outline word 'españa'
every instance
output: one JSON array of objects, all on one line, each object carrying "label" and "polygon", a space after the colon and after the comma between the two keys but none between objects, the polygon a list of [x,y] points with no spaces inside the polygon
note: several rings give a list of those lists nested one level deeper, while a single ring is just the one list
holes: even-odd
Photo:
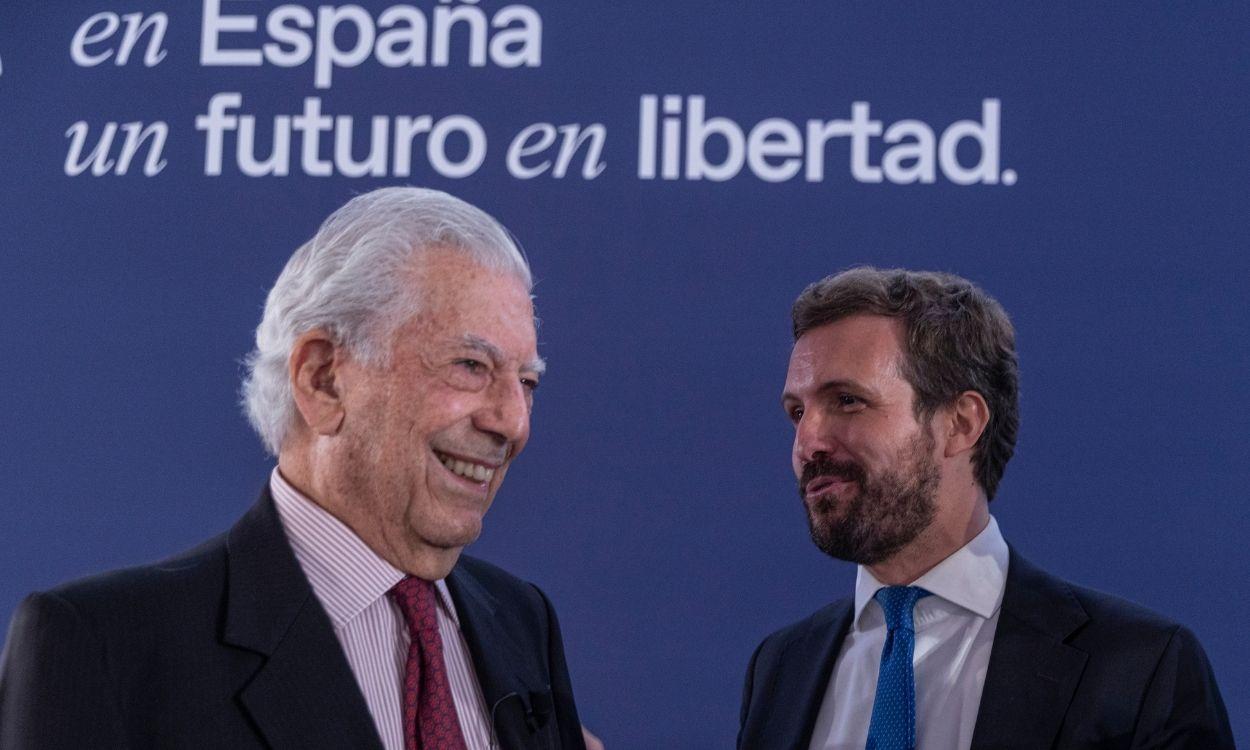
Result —
[{"label": "word 'espa\u00f1a'", "polygon": [[[320,5],[315,12],[297,3],[274,6],[263,18],[264,32],[259,32],[262,18],[242,11],[248,6],[237,0],[229,13],[222,9],[223,0],[204,0],[201,33],[200,64],[207,66],[260,66],[297,67],[313,61],[315,86],[319,89],[330,89],[335,68],[354,68],[372,58],[385,67],[444,67],[462,60],[472,67],[484,67],[488,63],[505,68],[541,66],[542,22],[536,10],[524,5],[506,5],[489,16],[471,0],[456,4],[443,0],[428,13],[413,5],[396,4],[375,15],[358,5]],[[467,55],[452,55],[453,40],[462,40],[467,32]]]}]

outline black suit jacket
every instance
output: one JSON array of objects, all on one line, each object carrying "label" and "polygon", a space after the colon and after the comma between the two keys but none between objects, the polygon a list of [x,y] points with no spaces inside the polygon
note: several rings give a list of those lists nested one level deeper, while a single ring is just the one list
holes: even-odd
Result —
[{"label": "black suit jacket", "polygon": [[[164,563],[100,575],[28,597],[15,613],[0,669],[0,748],[110,748],[382,748],[369,712],[328,619],[290,549],[268,489],[257,503],[228,533]],[[482,561],[463,556],[447,579],[501,749],[522,750],[585,750],[557,624],[551,605],[538,589]]]},{"label": "black suit jacket", "polygon": [[[1068,584],[1029,564],[1013,550],[972,743],[973,750],[1072,748],[1154,748],[1216,750],[1234,747],[1228,718],[1210,666],[1195,636],[1185,628],[1124,600]],[[765,639],[752,657],[745,682],[738,747],[742,750],[807,749],[822,700],[853,615],[853,600],[842,600]]]}]

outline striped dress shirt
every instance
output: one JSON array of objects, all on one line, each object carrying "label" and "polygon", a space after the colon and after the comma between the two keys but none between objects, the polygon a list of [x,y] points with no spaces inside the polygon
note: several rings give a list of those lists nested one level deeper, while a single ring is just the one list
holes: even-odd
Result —
[{"label": "striped dress shirt", "polygon": [[[289,543],[313,591],[329,617],[386,750],[404,750],[402,689],[410,637],[402,614],[387,592],[406,575],[375,554],[351,529],[289,484],[275,467],[269,485]],[[444,662],[467,750],[491,750],[492,745],[487,711],[470,654],[460,630],[458,616],[444,580],[435,581],[438,604],[438,624],[444,651]]]}]

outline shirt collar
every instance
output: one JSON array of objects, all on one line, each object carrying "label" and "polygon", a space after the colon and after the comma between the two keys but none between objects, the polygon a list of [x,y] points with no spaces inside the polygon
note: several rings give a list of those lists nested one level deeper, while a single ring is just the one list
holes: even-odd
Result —
[{"label": "shirt collar", "polygon": [[[992,516],[985,528],[965,545],[932,568],[911,584],[924,589],[934,595],[987,619],[997,612],[1003,599],[1010,552],[995,520]],[[866,566],[858,566],[855,593],[855,617],[857,623],[863,612],[878,590],[887,586],[875,578]]]},{"label": "shirt collar", "polygon": [[[345,524],[290,484],[275,466],[271,474],[270,489],[289,543],[313,591],[338,630],[382,597],[406,575],[375,553]],[[434,582],[439,604],[459,628],[458,617],[444,578]]]}]

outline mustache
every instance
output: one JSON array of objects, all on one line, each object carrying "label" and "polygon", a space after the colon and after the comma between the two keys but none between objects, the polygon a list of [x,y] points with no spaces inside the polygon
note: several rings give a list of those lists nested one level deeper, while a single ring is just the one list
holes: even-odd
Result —
[{"label": "mustache", "polygon": [[834,460],[823,454],[817,454],[812,460],[803,466],[799,482],[800,495],[805,495],[808,484],[817,478],[828,477],[841,481],[862,483],[867,473],[860,464],[849,460]]}]

